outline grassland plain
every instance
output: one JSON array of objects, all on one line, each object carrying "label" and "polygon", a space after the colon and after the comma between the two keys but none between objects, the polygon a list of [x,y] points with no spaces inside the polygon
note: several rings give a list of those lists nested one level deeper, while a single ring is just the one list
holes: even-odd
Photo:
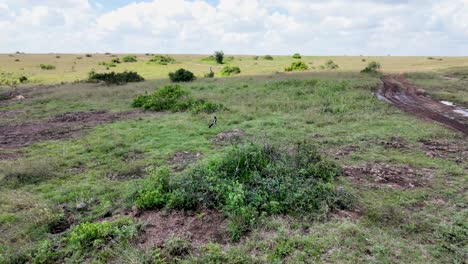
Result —
[{"label": "grassland plain", "polygon": [[[235,56],[234,63],[242,68],[241,76],[222,78],[202,78],[182,86],[194,97],[222,104],[227,108],[217,113],[218,124],[211,129],[206,128],[213,115],[191,113],[145,112],[133,117],[87,129],[85,133],[71,139],[42,141],[19,149],[0,149],[0,157],[13,157],[0,160],[0,262],[84,262],[149,263],[177,262],[184,263],[357,263],[463,263],[467,256],[466,194],[468,162],[466,156],[468,142],[465,137],[442,126],[413,117],[375,98],[373,93],[380,82],[377,76],[356,73],[368,63],[361,59],[380,61],[385,72],[416,72],[408,75],[410,80],[426,87],[429,94],[435,97],[465,104],[467,96],[466,80],[459,78],[442,78],[455,72],[465,73],[468,64],[467,58],[445,58],[441,61],[415,57],[402,58],[388,57],[303,57],[303,61],[318,66],[333,58],[341,70],[329,72],[315,69],[302,73],[281,73],[294,59],[286,57],[274,57],[274,61],[255,59],[251,56]],[[241,141],[293,146],[306,139],[316,145],[320,152],[335,160],[344,170],[335,185],[355,194],[356,199],[351,210],[325,210],[313,219],[282,214],[260,217],[254,228],[237,242],[215,241],[199,246],[190,246],[191,239],[170,238],[160,247],[142,249],[139,238],[144,237],[145,226],[138,227],[138,217],[122,217],[134,204],[135,194],[147,184],[147,176],[155,169],[170,166],[167,161],[178,152],[201,153],[197,163],[201,164],[228,152],[231,146],[212,143],[218,134],[233,129],[245,131]],[[1,115],[0,126],[29,122],[47,122],[51,117],[62,113],[105,109],[115,112],[132,111],[131,103],[136,96],[169,84],[167,73],[183,66],[201,77],[212,65],[201,61],[203,56],[188,55],[174,56],[179,63],[163,66],[144,64],[145,55],[137,55],[139,62],[119,65],[111,70],[134,70],[146,78],[145,82],[118,86],[78,83],[39,86],[31,84],[18,88],[25,93],[26,100],[0,102]],[[0,55],[2,70],[23,73],[33,81],[48,84],[84,79],[91,68],[99,69],[97,62],[112,59],[104,55],[35,55],[14,54],[15,58]],[[56,71],[45,71],[36,66],[43,63],[56,65]],[[85,210],[76,210],[76,204],[86,203]],[[67,227],[55,232],[65,218]],[[19,178],[25,181],[13,182],[9,179]]]}]

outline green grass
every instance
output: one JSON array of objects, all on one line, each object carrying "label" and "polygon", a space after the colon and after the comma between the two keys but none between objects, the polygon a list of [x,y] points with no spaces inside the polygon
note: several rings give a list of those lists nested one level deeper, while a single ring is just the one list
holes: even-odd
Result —
[{"label": "green grass", "polygon": [[[136,118],[100,125],[73,139],[40,142],[21,149],[23,157],[16,161],[0,161],[0,206],[0,264],[42,256],[61,259],[64,255],[50,255],[50,245],[65,249],[70,246],[66,242],[73,233],[92,223],[88,229],[97,230],[98,236],[87,234],[75,243],[81,250],[95,242],[96,247],[87,255],[78,253],[71,258],[83,262],[143,263],[149,260],[177,260],[183,263],[300,263],[308,260],[323,263],[462,263],[466,256],[465,192],[467,163],[426,156],[420,146],[419,139],[441,139],[466,145],[466,139],[445,127],[413,117],[375,98],[373,93],[379,82],[377,77],[356,73],[368,64],[359,57],[301,57],[304,62],[313,62],[312,66],[318,66],[331,59],[341,67],[332,73],[312,69],[303,73],[273,73],[292,63],[293,58],[277,56],[271,61],[236,55],[232,65],[239,65],[243,72],[238,76],[222,78],[200,78],[193,82],[181,85],[195,98],[223,104],[224,109],[217,112],[218,124],[208,130],[211,114],[187,112],[146,112]],[[145,177],[155,168],[164,168],[169,157],[180,151],[202,152],[198,166],[227,155],[232,147],[211,143],[217,134],[230,129],[245,130],[244,142],[269,143],[287,148],[305,140],[315,144],[324,156],[351,145],[358,146],[360,150],[336,160],[339,166],[360,165],[376,161],[399,166],[408,164],[415,168],[432,169],[426,186],[407,189],[386,187],[374,188],[358,184],[340,176],[334,184],[355,194],[354,206],[362,215],[354,220],[334,216],[328,213],[312,220],[293,215],[266,215],[259,217],[248,233],[241,235],[240,243],[208,244],[196,249],[175,238],[161,248],[142,250],[132,241],[128,242],[118,239],[121,230],[100,223],[108,211],[116,215],[134,206],[138,191],[145,189],[147,179],[125,179],[125,175],[142,170]],[[43,121],[56,114],[72,111],[107,109],[116,112],[130,111],[132,102],[137,96],[168,85],[167,73],[183,66],[199,76],[209,71],[209,64],[200,61],[202,56],[174,56],[176,63],[164,66],[146,64],[150,56],[138,55],[138,62],[119,64],[115,69],[136,71],[149,81],[118,86],[109,86],[81,83],[39,87],[28,91],[26,100],[1,103],[0,111],[20,111],[17,115],[2,117],[0,125],[18,122]],[[102,70],[96,63],[112,59],[101,54],[82,58],[74,65],[77,55],[14,55],[22,61],[13,63],[14,58],[0,55],[2,70],[24,74],[36,81],[51,83],[85,78],[90,69]],[[441,61],[415,57],[401,58],[387,57],[366,59],[380,61],[383,72],[424,71],[468,64],[467,58],[445,58]],[[411,74],[409,80],[429,86],[428,92],[439,98],[466,98],[466,87],[462,81],[440,79],[441,72]],[[50,226],[63,217],[62,206],[69,206],[76,221],[65,234],[50,234]],[[408,142],[408,149],[386,149],[381,143],[397,136]],[[41,63],[48,63],[58,66],[55,71],[42,71],[36,67]],[[88,203],[87,211],[77,211],[73,208],[80,202]],[[110,174],[123,176],[124,180],[111,180]],[[215,72],[225,65],[212,66]],[[15,151],[1,149],[0,154]],[[452,100],[464,104],[464,99]]]}]

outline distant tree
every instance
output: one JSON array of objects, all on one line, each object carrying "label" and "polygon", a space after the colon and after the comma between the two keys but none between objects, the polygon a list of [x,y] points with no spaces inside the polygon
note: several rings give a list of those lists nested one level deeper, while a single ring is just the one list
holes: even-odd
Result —
[{"label": "distant tree", "polygon": [[215,59],[218,64],[222,64],[224,59],[224,52],[222,51],[215,51],[214,55]]}]

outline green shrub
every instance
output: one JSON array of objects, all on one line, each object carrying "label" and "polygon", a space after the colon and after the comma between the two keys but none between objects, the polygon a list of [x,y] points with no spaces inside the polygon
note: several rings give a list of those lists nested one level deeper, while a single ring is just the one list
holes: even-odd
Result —
[{"label": "green shrub", "polygon": [[126,55],[128,56],[124,56],[122,59],[122,62],[127,63],[137,62],[137,57],[134,55]]},{"label": "green shrub", "polygon": [[[205,208],[214,208],[222,210],[229,218],[228,229],[232,240],[237,240],[257,223],[257,219],[262,215],[289,214],[304,216],[313,216],[324,212],[328,210],[349,208],[354,199],[342,189],[336,189],[332,183],[341,170],[336,164],[323,158],[312,145],[305,143],[297,144],[297,149],[289,154],[282,149],[268,145],[262,146],[254,144],[234,147],[225,155],[198,166],[183,174],[171,176],[157,171],[153,172],[153,183],[146,183],[144,193],[138,195],[144,197],[153,190],[162,191],[161,195],[167,195],[164,207],[189,210]],[[290,190],[294,190],[293,196]]]},{"label": "green shrub", "polygon": [[120,64],[121,62],[119,58],[113,58],[111,61],[112,64]]},{"label": "green shrub", "polygon": [[133,100],[132,106],[142,108],[146,110],[161,111],[172,111],[174,112],[191,110],[194,113],[204,112],[208,113],[212,113],[223,108],[222,104],[215,104],[199,99],[197,100],[190,97],[188,92],[178,85],[170,85],[157,90],[152,94],[144,93],[146,94],[138,96]]},{"label": "green shrub", "polygon": [[169,73],[169,77],[172,82],[190,82],[196,79],[193,73],[189,71],[182,68],[180,69],[179,69],[175,72],[173,72]]},{"label": "green shrub", "polygon": [[86,54],[85,56],[89,58],[92,57],[92,54]]},{"label": "green shrub", "polygon": [[374,61],[370,61],[372,62],[369,62],[367,67],[365,67],[362,71],[361,69],[361,73],[378,73],[381,67],[380,63]]},{"label": "green shrub", "polygon": [[98,65],[104,66],[108,69],[112,67],[116,67],[117,65],[115,63],[109,62],[99,62]]},{"label": "green shrub", "polygon": [[214,74],[215,75],[210,66],[210,72],[205,74],[204,77],[207,78],[214,78]]},{"label": "green shrub", "polygon": [[264,60],[273,60],[274,58],[270,55],[266,55],[262,57]]},{"label": "green shrub", "polygon": [[237,66],[232,66],[226,65],[221,69],[220,74],[223,76],[229,76],[237,74],[240,74],[241,72],[240,68]]},{"label": "green shrub", "polygon": [[328,60],[325,64],[320,66],[320,69],[330,70],[334,70],[339,68],[339,66],[331,60]]},{"label": "green shrub", "polygon": [[54,70],[57,68],[53,65],[47,64],[40,64],[39,67],[43,70]]},{"label": "green shrub", "polygon": [[97,73],[93,71],[91,71],[88,78],[88,82],[103,82],[108,85],[120,85],[125,84],[131,82],[139,82],[144,81],[144,78],[139,75],[138,73],[130,71],[130,72],[125,71],[120,73],[111,72],[109,73]]},{"label": "green shrub", "polygon": [[20,75],[13,73],[0,71],[0,85],[17,85],[21,83],[24,83],[28,81],[28,78],[25,76]]},{"label": "green shrub", "polygon": [[218,64],[222,64],[224,59],[224,52],[222,51],[215,51],[214,56],[215,59]]},{"label": "green shrub", "polygon": [[285,71],[289,72],[294,71],[301,71],[308,70],[308,66],[302,61],[295,61],[293,62],[292,62],[291,66],[285,68]]},{"label": "green shrub", "polygon": [[148,63],[153,64],[165,65],[174,63],[175,61],[175,59],[167,55],[154,55],[149,61]]},{"label": "green shrub", "polygon": [[300,54],[298,53],[296,53],[292,55],[292,58],[297,59],[301,59],[302,58]]}]

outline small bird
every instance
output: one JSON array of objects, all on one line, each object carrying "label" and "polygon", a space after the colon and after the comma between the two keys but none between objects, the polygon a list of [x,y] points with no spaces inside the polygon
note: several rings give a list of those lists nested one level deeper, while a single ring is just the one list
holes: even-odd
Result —
[{"label": "small bird", "polygon": [[210,128],[216,124],[217,123],[217,119],[216,116],[214,116],[209,125],[209,129]]}]

